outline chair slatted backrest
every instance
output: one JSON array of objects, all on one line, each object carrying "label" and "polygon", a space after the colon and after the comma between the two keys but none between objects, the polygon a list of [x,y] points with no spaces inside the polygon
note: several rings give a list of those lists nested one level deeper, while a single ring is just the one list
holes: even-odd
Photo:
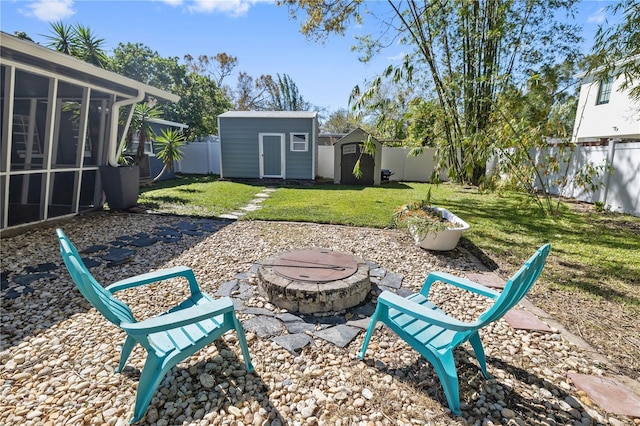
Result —
[{"label": "chair slatted backrest", "polygon": [[504,315],[525,296],[536,281],[543,269],[551,247],[550,244],[545,244],[536,251],[532,256],[507,282],[501,294],[496,300],[494,304],[490,307],[478,318],[478,322],[481,327],[499,319]]},{"label": "chair slatted backrest", "polygon": [[119,325],[123,322],[131,323],[136,322],[130,309],[126,304],[116,298],[99,284],[88,270],[75,247],[61,229],[56,230],[59,239],[60,247],[60,251],[65,264],[74,282],[81,293],[90,303],[94,307],[113,323]]}]

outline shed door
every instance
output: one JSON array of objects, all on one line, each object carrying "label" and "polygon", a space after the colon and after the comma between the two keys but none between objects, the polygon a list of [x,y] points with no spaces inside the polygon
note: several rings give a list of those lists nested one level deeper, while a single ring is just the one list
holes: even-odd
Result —
[{"label": "shed door", "polygon": [[[363,152],[361,156],[361,144],[357,142],[353,143],[343,144],[341,147],[341,176],[340,183],[348,185],[373,185],[374,181],[374,169],[375,162],[373,157]],[[360,160],[360,170],[363,176],[359,179],[353,175],[353,169],[359,158]]]},{"label": "shed door", "polygon": [[285,133],[259,133],[260,165],[260,178],[284,178]]}]

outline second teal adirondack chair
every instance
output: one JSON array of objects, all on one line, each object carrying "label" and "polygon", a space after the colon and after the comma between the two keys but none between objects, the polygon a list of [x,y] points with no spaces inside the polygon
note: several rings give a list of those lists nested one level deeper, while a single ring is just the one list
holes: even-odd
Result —
[{"label": "second teal adirondack chair", "polygon": [[[234,330],[237,334],[244,360],[246,370],[251,373],[254,369],[251,362],[244,331],[236,316],[231,298],[227,297],[215,299],[200,290],[192,270],[186,267],[176,267],[152,272],[119,281],[105,288],[98,283],[86,268],[76,249],[61,229],[57,229],[61,255],[74,282],[85,298],[102,314],[110,321],[125,331],[127,335],[116,372],[121,372],[132,350],[138,343],[146,349],[148,355],[139,381],[132,423],[139,421],[144,415],[151,400],[162,379],[171,368],[218,338],[227,331]],[[161,315],[137,322],[130,309],[125,303],[112,295],[118,291],[168,279],[181,276],[188,280],[191,295],[188,299]]]},{"label": "second teal adirondack chair", "polygon": [[[488,379],[484,350],[478,333],[481,328],[499,319],[523,298],[535,282],[542,271],[551,247],[547,244],[539,248],[536,252],[507,282],[501,293],[469,280],[445,273],[433,272],[428,275],[420,292],[404,298],[386,290],[380,294],[375,311],[370,323],[361,349],[358,355],[360,359],[364,358],[368,344],[377,321],[381,321],[429,361],[433,366],[443,387],[449,407],[454,414],[461,414],[459,395],[458,377],[453,353],[454,349],[468,340],[471,344],[483,374]],[[442,282],[494,299],[494,303],[488,308],[473,322],[464,322],[451,317],[428,300],[429,291],[434,282]]]}]

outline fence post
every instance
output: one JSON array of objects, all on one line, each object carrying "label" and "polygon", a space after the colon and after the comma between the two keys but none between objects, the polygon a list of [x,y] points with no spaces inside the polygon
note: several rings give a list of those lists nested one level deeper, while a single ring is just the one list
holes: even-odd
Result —
[{"label": "fence post", "polygon": [[[611,174],[615,171],[613,170],[609,171],[607,168],[604,178],[604,188],[602,192],[601,201],[603,204],[603,206],[606,206],[606,201],[611,178]],[[616,147],[618,140],[610,139],[608,141],[607,166],[613,166],[613,163],[615,152]]]}]

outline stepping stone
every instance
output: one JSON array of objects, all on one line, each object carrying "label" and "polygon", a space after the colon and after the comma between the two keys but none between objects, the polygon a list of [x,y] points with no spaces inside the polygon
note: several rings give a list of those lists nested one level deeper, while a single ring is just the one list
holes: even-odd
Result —
[{"label": "stepping stone", "polygon": [[148,238],[151,236],[148,233],[140,232],[136,234],[134,234],[134,237],[141,238]]},{"label": "stepping stone", "polygon": [[134,250],[118,248],[111,248],[106,255],[101,256],[102,259],[109,262],[117,262],[126,261],[135,255],[136,252]]},{"label": "stepping stone", "polygon": [[186,230],[196,231],[197,227],[195,224],[187,222],[182,221],[182,222],[175,223],[173,226],[183,231]]},{"label": "stepping stone", "polygon": [[279,335],[282,333],[283,329],[282,323],[278,320],[272,317],[260,315],[245,321],[243,323],[245,330],[256,333],[260,337],[267,337]]},{"label": "stepping stone", "polygon": [[183,234],[191,236],[200,236],[205,235],[201,232],[196,230],[190,230],[186,229],[182,231],[183,233]]},{"label": "stepping stone", "polygon": [[221,284],[218,289],[214,294],[215,296],[222,297],[227,297],[231,295],[231,293],[239,287],[239,283],[238,280],[232,280],[234,281],[229,281]]},{"label": "stepping stone", "polygon": [[124,264],[128,262],[133,258],[131,257],[127,257],[129,258],[124,258],[112,261],[107,263],[106,267],[113,267],[118,266]]},{"label": "stepping stone", "polygon": [[249,285],[243,282],[240,282],[238,292],[238,294],[234,294],[232,293],[233,296],[243,300],[247,300],[253,296],[253,288]]},{"label": "stepping stone", "polygon": [[4,290],[8,288],[9,284],[8,275],[9,275],[8,271],[4,271],[0,273],[0,290]]},{"label": "stepping stone", "polygon": [[353,316],[357,316],[368,317],[372,316],[375,310],[375,306],[371,303],[365,303],[365,304],[355,307],[349,311],[355,315]]},{"label": "stepping stone", "polygon": [[[362,329],[367,329],[371,320],[371,318],[364,318],[360,319],[347,321],[347,325],[349,326],[356,327]],[[378,325],[377,323],[376,326]]]},{"label": "stepping stone", "polygon": [[237,311],[243,311],[246,309],[242,300],[239,300],[234,298],[232,300],[234,308]]},{"label": "stepping stone", "polygon": [[467,273],[466,276],[468,279],[484,286],[496,289],[503,289],[506,283],[506,282],[494,273],[484,273],[480,272],[478,273]]},{"label": "stepping stone", "polygon": [[315,325],[310,323],[299,321],[292,322],[285,322],[284,325],[287,330],[289,334],[304,333],[309,332],[313,333],[316,329]]},{"label": "stepping stone", "polygon": [[384,278],[387,273],[386,269],[378,267],[376,267],[371,269],[370,268],[369,275],[371,277],[375,277]]},{"label": "stepping stone", "polygon": [[296,334],[288,334],[280,336],[274,337],[271,340],[280,346],[288,350],[290,353],[295,354],[297,350],[298,350],[312,343],[313,341],[309,335],[302,333],[298,333]]},{"label": "stepping stone", "polygon": [[145,247],[150,246],[158,242],[158,239],[156,238],[140,237],[129,242],[129,245],[136,247]]},{"label": "stepping stone", "polygon": [[120,248],[124,247],[128,245],[129,244],[125,242],[120,240],[113,240],[115,241],[111,241],[108,243],[112,246]]},{"label": "stepping stone", "polygon": [[13,288],[8,291],[5,295],[4,298],[8,300],[16,299],[24,294],[30,293],[34,293],[34,289],[28,286],[24,286],[22,290],[20,291],[17,290]]},{"label": "stepping stone", "polygon": [[339,347],[344,347],[350,343],[359,333],[361,330],[358,328],[349,326],[347,325],[341,324],[339,325],[322,330],[314,332],[314,335],[332,343]]},{"label": "stepping stone", "polygon": [[58,275],[53,274],[49,273],[34,273],[32,274],[20,275],[12,277],[12,281],[16,284],[23,286],[27,286],[32,283],[41,279],[53,279],[58,278]]},{"label": "stepping stone", "polygon": [[382,286],[390,287],[395,289],[399,289],[401,287],[404,276],[402,274],[392,273],[387,273],[382,280],[380,284]]},{"label": "stepping stone", "polygon": [[81,258],[81,259],[86,267],[88,268],[92,268],[101,264],[100,262],[91,258],[83,257],[85,258]]},{"label": "stepping stone", "polygon": [[290,313],[285,313],[277,315],[276,314],[276,318],[277,318],[284,322],[300,322],[304,321],[301,317],[294,315]]},{"label": "stepping stone", "polygon": [[92,245],[92,246],[85,248],[85,249],[81,251],[88,254],[93,253],[100,251],[102,251],[108,249],[108,246],[106,245]]},{"label": "stepping stone", "polygon": [[274,312],[264,308],[251,307],[244,309],[243,314],[263,315],[266,316],[275,316]]},{"label": "stepping stone", "polygon": [[241,280],[245,280],[252,277],[252,273],[250,272],[244,272],[242,273],[236,274],[234,277],[234,279]]},{"label": "stepping stone", "polygon": [[505,314],[504,317],[507,322],[512,328],[516,329],[538,331],[551,332],[551,328],[545,323],[538,319],[538,317],[531,312],[519,309],[512,309]]},{"label": "stepping stone", "polygon": [[366,262],[370,269],[370,271],[380,267],[380,265],[376,262],[368,260],[366,260]]},{"label": "stepping stone", "polygon": [[175,243],[180,241],[183,239],[180,237],[161,237],[159,241],[166,243]]},{"label": "stepping stone", "polygon": [[413,291],[409,289],[405,288],[399,288],[401,289],[397,289],[396,294],[400,296],[405,298],[413,294]]},{"label": "stepping stone", "polygon": [[126,241],[130,241],[134,239],[134,237],[130,236],[121,236],[117,237],[117,240]]},{"label": "stepping stone", "polygon": [[347,321],[343,315],[322,316],[308,315],[304,315],[303,320],[308,323],[315,324],[324,324],[330,326],[339,324],[343,324]]},{"label": "stepping stone", "polygon": [[579,389],[585,392],[589,398],[604,410],[609,413],[637,418],[640,418],[640,397],[624,385],[615,379],[598,376],[594,376],[575,373],[568,373],[568,377],[574,384]]},{"label": "stepping stone", "polygon": [[154,234],[160,236],[178,237],[182,235],[180,232],[172,228],[165,228],[167,229],[163,229],[154,231]]},{"label": "stepping stone", "polygon": [[24,269],[28,273],[40,272],[39,273],[47,272],[58,269],[58,265],[54,263],[42,263],[44,264],[40,264],[35,267],[33,267],[29,266]]},{"label": "stepping stone", "polygon": [[217,217],[219,217],[224,219],[228,219],[233,220],[238,219],[238,216],[233,214],[221,214],[221,215]]},{"label": "stepping stone", "polygon": [[270,195],[266,193],[259,193],[255,195],[255,197],[262,198],[268,198]]},{"label": "stepping stone", "polygon": [[255,211],[261,209],[261,206],[251,204],[243,207],[240,207],[241,210],[248,212]]}]

